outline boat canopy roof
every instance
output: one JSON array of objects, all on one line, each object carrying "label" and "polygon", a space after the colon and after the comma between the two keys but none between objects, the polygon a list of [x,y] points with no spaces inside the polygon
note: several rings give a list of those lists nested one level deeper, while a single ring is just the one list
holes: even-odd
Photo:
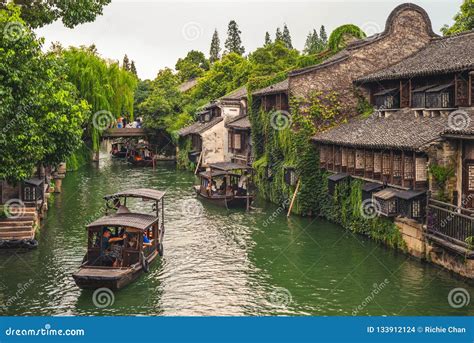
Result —
[{"label": "boat canopy roof", "polygon": [[225,171],[218,170],[210,172],[211,171],[205,171],[200,173],[199,176],[209,179],[216,177],[219,177],[229,175],[239,176],[241,175],[229,173]]},{"label": "boat canopy roof", "polygon": [[147,214],[133,213],[125,213],[121,214],[115,214],[103,217],[87,225],[87,228],[108,226],[113,227],[124,227],[133,228],[139,230],[145,230],[155,223],[159,218],[155,216]]},{"label": "boat canopy roof", "polygon": [[243,170],[247,170],[252,168],[244,165],[231,162],[219,162],[217,163],[213,163],[209,164],[209,168],[224,171]]},{"label": "boat canopy roof", "polygon": [[104,197],[105,200],[109,200],[114,198],[125,197],[142,198],[154,200],[159,201],[164,197],[165,193],[164,191],[155,190],[153,189],[142,188],[140,189],[132,189],[119,192],[114,194],[108,195]]}]

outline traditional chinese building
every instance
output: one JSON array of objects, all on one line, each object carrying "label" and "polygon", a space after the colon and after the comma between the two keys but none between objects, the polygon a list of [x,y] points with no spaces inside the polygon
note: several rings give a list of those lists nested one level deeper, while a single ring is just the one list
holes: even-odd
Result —
[{"label": "traditional chinese building", "polygon": [[288,89],[289,81],[290,80],[286,79],[282,81],[269,86],[262,89],[257,90],[252,93],[253,97],[253,100],[257,105],[261,109],[267,112],[270,112],[275,110],[280,111],[289,111],[289,96]]},{"label": "traditional chinese building", "polygon": [[230,161],[232,157],[231,149],[229,147],[229,134],[226,124],[236,118],[247,114],[247,100],[246,102],[247,91],[245,87],[242,87],[208,104],[198,113],[198,121],[189,126],[184,128],[179,131],[179,135],[181,139],[190,139],[191,143],[191,150],[189,154],[189,159],[200,166],[205,167],[211,163]]},{"label": "traditional chinese building", "polygon": [[[473,106],[474,30],[453,37],[432,39],[423,49],[409,57],[389,67],[356,79],[353,84],[362,90],[376,110],[372,116],[365,119],[355,118],[344,124],[315,136],[314,140],[319,146],[321,167],[335,174],[333,180],[342,180],[345,175],[364,180],[367,185],[380,185],[372,188],[372,196],[379,206],[380,214],[389,217],[397,217],[396,222],[400,228],[410,251],[417,256],[424,258],[429,256],[430,260],[470,277],[474,277],[474,264],[456,264],[455,254],[474,259],[472,248],[474,203],[474,110]],[[403,219],[418,220],[419,226]],[[427,233],[421,226],[427,223]]]}]

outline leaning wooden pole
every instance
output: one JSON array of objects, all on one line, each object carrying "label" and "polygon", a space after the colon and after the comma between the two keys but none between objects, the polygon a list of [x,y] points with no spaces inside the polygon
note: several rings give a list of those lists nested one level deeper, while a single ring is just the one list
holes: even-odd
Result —
[{"label": "leaning wooden pole", "polygon": [[293,206],[296,199],[297,194],[299,190],[300,184],[300,180],[299,178],[291,201],[288,211],[287,216],[288,217],[290,217]]},{"label": "leaning wooden pole", "polygon": [[198,161],[194,174],[196,175],[198,173],[199,167],[201,163],[202,157],[203,152],[201,151]]}]

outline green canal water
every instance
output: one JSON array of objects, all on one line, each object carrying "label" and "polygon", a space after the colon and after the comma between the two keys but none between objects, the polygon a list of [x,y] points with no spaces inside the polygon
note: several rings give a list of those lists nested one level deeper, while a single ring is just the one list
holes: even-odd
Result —
[{"label": "green canal water", "polygon": [[[90,166],[68,174],[63,184],[63,193],[56,195],[39,235],[39,249],[24,253],[0,253],[0,315],[207,315],[406,315],[474,315],[473,304],[457,309],[448,304],[448,293],[455,288],[463,288],[474,298],[474,288],[446,271],[393,251],[326,221],[294,217],[288,220],[282,208],[260,201],[253,212],[229,211],[202,202],[196,198],[191,189],[195,179],[191,172],[176,171],[173,165],[161,165],[155,170],[134,168],[120,161],[112,161],[105,154],[98,165]],[[150,187],[166,190],[166,213],[165,256],[153,264],[149,273],[142,276],[137,282],[114,294],[113,303],[103,308],[96,307],[109,304],[93,300],[93,292],[77,289],[71,276],[81,263],[85,251],[86,237],[85,225],[102,214],[102,196],[119,190],[136,187]]]}]

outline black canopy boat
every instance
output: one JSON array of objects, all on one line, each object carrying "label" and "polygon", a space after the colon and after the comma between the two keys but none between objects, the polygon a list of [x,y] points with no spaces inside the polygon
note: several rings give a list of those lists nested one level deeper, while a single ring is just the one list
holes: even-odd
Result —
[{"label": "black canopy boat", "polygon": [[112,148],[110,153],[114,159],[115,158],[123,159],[127,157],[128,149],[129,142],[127,140],[119,139],[113,142],[112,143]]},{"label": "black canopy boat", "polygon": [[[105,216],[87,225],[88,235],[88,248],[80,269],[72,275],[79,288],[94,289],[105,287],[114,290],[120,289],[134,281],[144,272],[148,272],[149,266],[157,257],[163,255],[164,217],[164,192],[151,189],[133,189],[105,196],[107,212]],[[153,208],[154,214],[132,213],[126,207],[127,198],[136,198],[153,202]],[[107,214],[112,209],[116,209],[115,213]]]},{"label": "black canopy boat", "polygon": [[247,166],[229,162],[210,163],[208,170],[199,173],[200,184],[193,186],[198,196],[212,203],[223,206],[227,208],[243,207],[249,210],[254,197],[250,192],[251,168]]}]

